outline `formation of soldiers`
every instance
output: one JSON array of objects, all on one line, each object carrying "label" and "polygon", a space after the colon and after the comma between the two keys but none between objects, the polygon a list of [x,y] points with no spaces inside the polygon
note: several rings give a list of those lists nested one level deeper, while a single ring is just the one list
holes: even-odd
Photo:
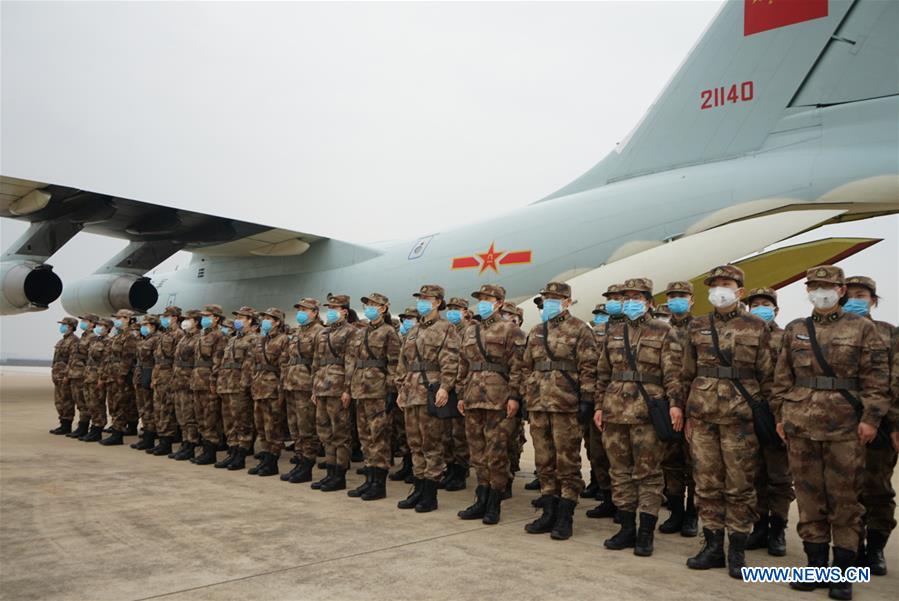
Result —
[{"label": "formation of soldiers", "polygon": [[[887,573],[883,547],[896,524],[891,476],[897,460],[899,413],[899,338],[895,327],[870,317],[878,299],[874,280],[863,276],[845,278],[840,268],[824,265],[807,271],[810,317],[777,327],[777,292],[767,288],[745,289],[743,271],[729,264],[713,269],[704,281],[714,310],[705,316],[692,316],[694,288],[690,282],[669,282],[664,306],[654,307],[652,281],[639,277],[608,287],[590,325],[571,315],[572,292],[568,283],[550,282],[535,300],[542,321],[525,334],[522,309],[506,301],[504,287],[486,283],[467,298],[448,298],[440,285],[421,285],[415,304],[393,319],[388,298],[377,292],[361,298],[365,319],[358,318],[347,295],[329,294],[324,304],[307,297],[297,301],[294,327],[280,309],[241,307],[229,318],[217,304],[186,311],[171,305],[159,315],[138,315],[123,310],[108,318],[90,314],[61,319],[52,372],[60,425],[50,433],[110,446],[141,433],[131,447],[153,455],[260,476],[279,475],[279,456],[292,448],[292,469],[279,478],[325,492],[345,490],[352,461],[363,461],[364,483],[345,494],[368,501],[386,498],[387,480],[409,482],[413,489],[397,506],[421,513],[438,509],[438,490],[465,490],[472,469],[476,478],[474,502],[457,517],[496,525],[518,467],[527,421],[534,450],[537,477],[524,488],[540,492],[531,503],[542,512],[524,530],[562,540],[571,538],[575,508],[582,497],[601,501],[586,517],[614,519],[620,530],[603,543],[609,549],[651,556],[655,531],[694,538],[702,524],[702,549],[686,563],[692,569],[725,568],[739,579],[748,548],[783,557],[789,505],[798,501],[798,530],[810,567],[868,565],[875,576]],[[851,599],[850,583],[791,583],[796,589],[828,588],[831,598]],[[590,482],[586,487],[581,470],[582,442],[590,462]],[[657,519],[664,504],[670,515],[659,525]]]}]

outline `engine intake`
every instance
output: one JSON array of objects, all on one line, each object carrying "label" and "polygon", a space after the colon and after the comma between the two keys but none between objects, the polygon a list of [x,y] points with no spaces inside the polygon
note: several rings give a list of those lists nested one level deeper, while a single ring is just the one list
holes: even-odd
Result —
[{"label": "engine intake", "polygon": [[72,316],[87,313],[95,313],[99,315],[109,315],[121,309],[128,309],[143,313],[158,301],[158,292],[151,282],[149,278],[130,274],[96,274],[67,287],[62,299],[63,306]]},{"label": "engine intake", "polygon": [[0,309],[0,315],[11,315],[21,313],[46,310],[51,303],[58,299],[63,289],[62,281],[52,270],[51,266],[31,261],[3,261],[0,265]]}]

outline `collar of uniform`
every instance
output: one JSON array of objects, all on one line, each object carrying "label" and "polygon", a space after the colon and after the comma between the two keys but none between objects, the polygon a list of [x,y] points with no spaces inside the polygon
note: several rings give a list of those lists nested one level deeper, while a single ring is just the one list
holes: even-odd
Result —
[{"label": "collar of uniform", "polygon": [[420,316],[419,320],[418,325],[423,327],[427,327],[439,320],[440,316],[439,311],[433,308],[431,312],[424,316]]},{"label": "collar of uniform", "polygon": [[723,322],[727,322],[741,314],[739,302],[735,309],[725,314],[723,314],[717,311],[714,311],[715,319]]},{"label": "collar of uniform", "polygon": [[640,327],[651,319],[653,318],[647,313],[645,313],[635,320],[627,320],[627,324],[632,327]]},{"label": "collar of uniform", "polygon": [[492,313],[487,319],[481,321],[485,326],[489,326],[494,324],[502,320],[497,312]]},{"label": "collar of uniform", "polygon": [[549,320],[549,323],[559,323],[563,322],[569,318],[570,314],[568,310],[564,310],[558,315]]},{"label": "collar of uniform", "polygon": [[678,318],[674,316],[671,317],[670,322],[672,326],[679,327],[684,326],[689,324],[692,319],[692,315],[688,313],[684,317]]},{"label": "collar of uniform", "polygon": [[347,323],[345,319],[342,319],[335,322],[328,324],[327,327],[331,329],[337,329]]},{"label": "collar of uniform", "polygon": [[376,329],[385,323],[383,316],[379,316],[375,321],[369,321],[366,326],[372,329]]},{"label": "collar of uniform", "polygon": [[609,320],[609,322],[613,323],[621,321],[622,320],[626,318],[622,315],[610,315]]},{"label": "collar of uniform", "polygon": [[837,310],[827,314],[821,314],[816,311],[813,312],[811,317],[815,323],[822,323],[820,324],[835,322],[839,320],[844,314],[842,307],[838,307]]}]

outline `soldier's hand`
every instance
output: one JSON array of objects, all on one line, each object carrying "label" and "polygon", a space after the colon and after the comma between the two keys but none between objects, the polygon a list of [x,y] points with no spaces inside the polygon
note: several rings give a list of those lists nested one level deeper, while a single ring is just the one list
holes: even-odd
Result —
[{"label": "soldier's hand", "polygon": [[436,407],[443,407],[448,403],[449,397],[448,392],[445,388],[440,388],[437,392],[435,402]]},{"label": "soldier's hand", "polygon": [[460,414],[464,416],[465,415],[464,400],[460,399],[459,399],[457,404]]},{"label": "soldier's hand", "polygon": [[778,434],[784,443],[785,444],[787,444],[787,437],[783,427],[783,423],[777,423],[776,426],[776,430]]},{"label": "soldier's hand", "polygon": [[899,431],[892,431],[890,435],[894,449],[898,452],[899,452]]},{"label": "soldier's hand", "polygon": [[602,432],[604,427],[602,417],[602,411],[597,409],[594,413],[594,417],[593,419],[594,423],[599,431]]},{"label": "soldier's hand", "polygon": [[871,442],[876,437],[877,429],[869,424],[862,422],[860,422],[858,426],[858,436],[860,441],[864,446]]},{"label": "soldier's hand", "polygon": [[344,409],[348,408],[350,404],[351,398],[349,393],[348,392],[344,392],[341,396],[341,402]]},{"label": "soldier's hand", "polygon": [[507,402],[507,418],[512,418],[517,414],[519,407],[519,402],[513,399],[509,399]]},{"label": "soldier's hand", "polygon": [[672,426],[675,432],[681,432],[684,426],[683,411],[678,407],[671,407],[669,411]]}]

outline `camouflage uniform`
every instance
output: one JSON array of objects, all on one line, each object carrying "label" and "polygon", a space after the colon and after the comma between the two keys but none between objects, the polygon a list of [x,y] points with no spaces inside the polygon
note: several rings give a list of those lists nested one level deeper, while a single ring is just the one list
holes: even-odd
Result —
[{"label": "camouflage uniform", "polygon": [[[194,360],[194,368],[191,374],[190,386],[194,399],[194,405],[200,434],[206,451],[206,445],[213,445],[216,449],[222,441],[220,429],[222,418],[221,400],[215,388],[222,362],[226,338],[217,325],[202,330],[198,335]],[[224,319],[223,309],[217,305],[205,305],[200,316],[217,316],[220,320]]]},{"label": "camouflage uniform", "polygon": [[50,433],[63,434],[71,432],[71,424],[75,416],[75,404],[67,375],[70,360],[78,345],[79,339],[74,333],[78,324],[78,320],[70,317],[66,317],[58,322],[69,327],[69,331],[55,344],[51,372],[51,378],[54,385],[54,403],[60,422],[60,428]]},{"label": "camouflage uniform", "polygon": [[[402,408],[397,405],[391,410],[392,444],[394,456],[402,456],[402,466],[390,475],[390,479],[397,481],[402,480],[413,484],[412,459],[406,436],[405,413]],[[398,317],[400,321],[407,318],[418,319],[414,307],[407,307]],[[409,332],[403,334],[397,325],[398,334],[402,346]],[[398,398],[401,392],[397,390]]]},{"label": "camouflage uniform", "polygon": [[[520,459],[524,446],[527,441],[524,431],[524,420],[522,416],[525,409],[520,409],[518,413],[510,418],[511,424],[508,440],[508,451],[510,466],[510,475],[504,499],[511,497],[511,487],[515,475],[520,469]],[[502,318],[511,320],[519,330],[524,318],[524,311],[512,302],[504,302],[500,311]],[[519,383],[520,403],[524,404],[524,392],[525,386],[523,381]],[[522,339],[526,341],[526,334],[521,329]]]},{"label": "camouflage uniform", "polygon": [[[440,485],[451,491],[464,489],[469,471],[470,453],[466,432],[466,423],[464,417],[443,419],[444,429],[443,439],[444,451],[444,461],[447,467],[445,476]],[[466,299],[455,297],[447,300],[447,309],[455,309],[463,312],[463,319],[457,324],[453,324],[460,341],[465,330],[472,321],[466,317],[469,307]]]},{"label": "camouflage uniform", "polygon": [[[195,325],[189,332],[181,329],[163,331],[156,353],[156,369],[160,368],[161,357],[172,356],[169,365],[173,365],[168,374],[168,379],[164,381],[165,395],[161,402],[155,402],[159,395],[159,388],[153,400],[157,410],[157,425],[160,436],[174,436],[176,425],[181,428],[183,442],[196,446],[199,442],[199,431],[193,393],[190,388],[196,354],[196,346],[199,340],[199,326]],[[197,320],[200,313],[194,309],[184,313],[185,319]],[[164,375],[166,371],[161,371],[160,376]]]},{"label": "camouflage uniform", "polygon": [[[154,355],[162,335],[158,332],[158,319],[154,316],[147,316],[143,323],[147,325],[154,325],[154,332],[137,342],[136,349],[136,367],[134,376],[135,398],[146,442],[141,447],[141,451],[154,445],[145,446],[148,443],[152,443],[156,436],[157,430],[153,405],[152,374],[155,362]],[[135,444],[134,449],[139,447]]]},{"label": "camouflage uniform", "polygon": [[256,339],[252,355],[252,373],[251,394],[254,404],[254,412],[257,431],[257,438],[262,452],[270,454],[277,460],[287,437],[287,421],[285,400],[281,388],[281,376],[289,358],[288,348],[289,337],[284,324],[284,316],[282,310],[275,308],[270,308],[260,314],[260,318],[276,318],[280,323],[266,335],[261,333]]},{"label": "camouflage uniform", "polygon": [[[106,359],[105,374],[107,397],[107,402],[112,420],[112,430],[119,433],[123,433],[129,430],[133,430],[138,419],[133,393],[131,378],[133,374],[137,342],[127,327],[117,329],[115,334],[109,337]],[[112,317],[120,319],[125,326],[133,315],[131,310],[121,310]]]},{"label": "camouflage uniform", "polygon": [[[602,433],[591,419],[589,424],[585,424],[583,435],[591,470],[591,479],[595,484],[597,491],[596,496],[604,495],[607,491],[611,496],[612,483],[609,471],[610,467],[609,460],[604,448],[602,440]],[[594,323],[592,324],[597,356],[601,356],[608,336],[608,330],[614,320],[610,317],[608,321],[600,324]],[[605,303],[596,305],[592,314],[605,313]],[[616,317],[615,321],[621,321],[620,317]]]},{"label": "camouflage uniform", "polygon": [[[82,333],[70,355],[66,375],[73,401],[79,413],[79,424],[77,429],[71,433],[71,437],[78,437],[86,434],[90,422],[91,416],[88,400],[88,395],[85,384],[86,368],[89,347],[95,336],[91,328]],[[92,313],[78,317],[89,324],[97,323],[100,318]]]},{"label": "camouflage uniform", "polygon": [[102,336],[95,336],[91,341],[88,351],[88,356],[85,365],[85,375],[84,384],[91,417],[91,425],[101,431],[107,424],[106,388],[103,368],[106,354],[109,344],[109,332],[112,327],[112,321],[104,318],[99,320],[98,324],[106,329],[106,333]]},{"label": "camouflage uniform", "polygon": [[[222,362],[216,386],[216,390],[222,398],[223,423],[225,428],[226,442],[230,448],[239,447],[245,451],[249,450],[253,444],[254,419],[253,414],[253,402],[250,392],[253,361],[253,348],[256,342],[256,335],[251,331],[248,323],[241,329],[235,329],[235,335],[228,339],[223,352]],[[251,307],[243,307],[233,313],[236,317],[255,318],[255,313]]]}]

